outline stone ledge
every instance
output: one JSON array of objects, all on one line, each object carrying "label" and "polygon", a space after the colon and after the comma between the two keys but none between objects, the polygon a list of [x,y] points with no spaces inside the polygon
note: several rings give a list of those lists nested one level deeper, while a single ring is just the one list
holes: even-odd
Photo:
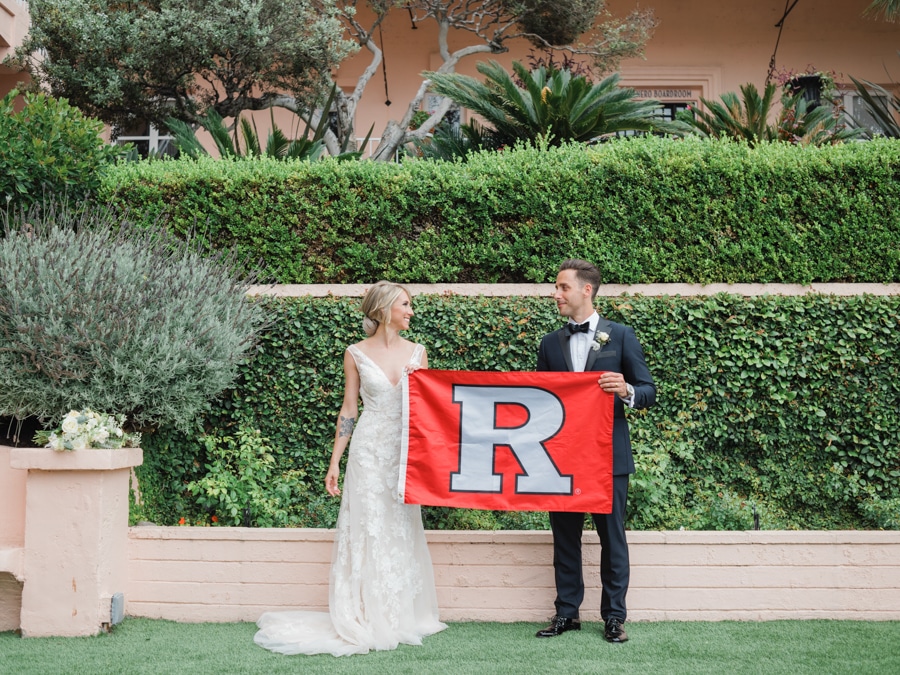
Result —
[{"label": "stone ledge", "polygon": [[15,469],[29,469],[57,471],[94,471],[115,470],[139,466],[143,458],[141,448],[101,449],[90,449],[71,451],[58,451],[47,448],[12,448],[10,452],[10,466]]},{"label": "stone ledge", "polygon": [[[724,293],[750,297],[767,295],[796,296],[814,294],[845,296],[870,295],[883,296],[900,295],[900,283],[879,284],[875,283],[857,284],[845,283],[783,284],[736,284],[717,283],[713,284],[636,284],[632,285],[610,284],[601,285],[597,294],[602,297],[635,296],[708,296]],[[549,284],[403,284],[414,295],[425,294],[496,297],[550,296],[555,286]],[[247,292],[251,295],[271,295],[279,297],[361,297],[371,284],[285,284],[281,285],[254,285]]]},{"label": "stone ledge", "polygon": [[[900,532],[871,530],[832,530],[820,531],[796,530],[717,531],[628,531],[629,544],[688,544],[692,545],[805,544],[839,545],[844,544],[900,544]],[[133,540],[167,540],[325,542],[333,541],[335,530],[322,528],[260,528],[167,526],[143,525],[129,528],[129,538]],[[427,530],[426,535],[429,543],[452,544],[552,544],[552,533],[545,530]],[[584,531],[584,541],[586,545],[600,544],[592,531]]]}]

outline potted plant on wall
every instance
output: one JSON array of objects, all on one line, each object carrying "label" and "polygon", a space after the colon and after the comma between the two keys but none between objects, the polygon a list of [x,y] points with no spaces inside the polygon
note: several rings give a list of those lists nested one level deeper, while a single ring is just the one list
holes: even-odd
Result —
[{"label": "potted plant on wall", "polygon": [[139,432],[166,423],[185,429],[195,426],[209,400],[233,382],[261,327],[263,307],[246,296],[249,280],[231,257],[208,256],[155,223],[140,224],[102,206],[51,201],[38,206],[3,214],[0,247],[0,414],[20,420],[30,416],[55,427],[35,434],[36,448],[13,448],[9,453],[11,468],[27,471],[25,517],[25,583],[22,593],[22,635],[85,635],[95,633],[114,616],[108,600],[124,589],[129,474],[142,460]]},{"label": "potted plant on wall", "polygon": [[815,69],[811,64],[803,71],[783,70],[775,73],[775,79],[782,88],[785,97],[793,97],[800,96],[806,104],[806,109],[810,111],[825,102],[833,106],[841,106],[841,98],[836,85],[836,73],[832,71],[822,71]]}]

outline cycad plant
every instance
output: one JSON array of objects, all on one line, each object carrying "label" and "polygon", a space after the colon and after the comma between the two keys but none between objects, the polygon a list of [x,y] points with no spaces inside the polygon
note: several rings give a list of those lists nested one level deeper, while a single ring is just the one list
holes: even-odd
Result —
[{"label": "cycad plant", "polygon": [[[255,123],[239,116],[238,123],[244,142],[243,153],[236,133],[233,140],[231,131],[215,109],[211,108],[199,120],[200,126],[209,132],[221,157],[238,158],[242,157],[265,156],[280,159],[295,159],[315,161],[321,158],[325,150],[324,138],[328,128],[329,116],[324,114],[310,136],[311,127],[308,123],[299,138],[291,139],[275,124],[274,115],[270,110],[271,130],[263,150]],[[181,153],[194,158],[209,154],[197,138],[193,127],[180,120],[168,118],[166,123]],[[336,159],[360,159],[362,151],[348,151],[349,136],[344,142]],[[330,110],[333,104],[337,85],[333,85],[322,110]],[[366,147],[374,127],[374,123],[360,147]]]},{"label": "cycad plant", "polygon": [[484,82],[458,73],[427,73],[433,91],[474,112],[483,119],[487,130],[499,146],[511,145],[519,141],[533,142],[541,137],[550,145],[559,145],[571,141],[587,142],[622,131],[676,131],[678,127],[661,119],[658,102],[651,100],[637,100],[633,89],[620,87],[618,74],[614,74],[595,84],[584,77],[565,70],[548,69],[542,66],[530,71],[518,61],[513,63],[514,75],[524,86],[518,86],[515,79],[497,61],[477,64],[478,71],[487,78]]},{"label": "cycad plant", "polygon": [[761,95],[752,82],[741,86],[741,97],[732,91],[721,95],[721,102],[700,99],[707,110],[694,109],[678,113],[677,119],[691,127],[694,134],[704,137],[742,139],[752,146],[761,142],[784,141],[804,145],[818,145],[843,141],[860,136],[860,130],[849,128],[843,124],[840,116],[830,105],[820,105],[810,109],[801,94],[783,96],[781,100],[782,108],[774,123],[770,123],[777,91],[775,83],[768,83]]},{"label": "cycad plant", "polygon": [[[298,139],[289,139],[275,123],[272,115],[272,126],[264,150],[261,146],[256,126],[243,117],[239,118],[239,125],[244,142],[245,152],[243,152],[237,138],[233,139],[230,131],[219,114],[211,108],[204,117],[200,118],[200,126],[209,132],[221,157],[228,158],[259,156],[263,155],[280,159],[306,159],[313,161],[319,159],[324,150],[324,142],[322,138],[325,128],[317,129],[312,138],[308,138],[306,132]],[[194,158],[209,154],[200,142],[191,126],[180,120],[169,118],[166,123],[181,153]],[[322,128],[328,117],[323,117]]]},{"label": "cycad plant", "polygon": [[710,101],[701,97],[701,101],[708,111],[694,108],[688,111],[679,111],[678,118],[692,126],[695,134],[706,137],[744,139],[752,145],[758,142],[775,140],[777,134],[768,122],[776,92],[775,84],[768,84],[762,96],[751,82],[741,87],[742,99],[734,92],[726,92],[721,97],[721,102]]},{"label": "cycad plant", "polygon": [[487,131],[483,126],[474,121],[455,128],[448,124],[441,124],[435,130],[431,138],[414,142],[419,155],[427,159],[431,159],[448,161],[458,158],[464,158],[471,153],[483,150],[495,150],[500,147],[491,132]]},{"label": "cycad plant", "polygon": [[846,124],[844,120],[843,109],[824,104],[810,108],[807,101],[803,99],[802,94],[786,99],[777,122],[778,139],[798,145],[811,145],[816,146],[836,143],[864,137],[865,130]]}]

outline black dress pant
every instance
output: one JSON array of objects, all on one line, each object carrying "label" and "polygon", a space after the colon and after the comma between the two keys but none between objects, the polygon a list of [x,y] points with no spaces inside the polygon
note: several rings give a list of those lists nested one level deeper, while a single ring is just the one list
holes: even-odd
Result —
[{"label": "black dress pant", "polygon": [[[623,622],[627,617],[625,597],[628,589],[630,573],[629,555],[624,526],[629,478],[628,474],[613,477],[613,508],[611,514],[591,514],[601,542],[601,580],[602,584],[601,615],[604,621],[612,617],[620,618]],[[555,603],[557,616],[577,619],[584,594],[581,541],[584,523],[584,513],[551,512],[549,516],[554,542],[554,565],[557,596]]]}]

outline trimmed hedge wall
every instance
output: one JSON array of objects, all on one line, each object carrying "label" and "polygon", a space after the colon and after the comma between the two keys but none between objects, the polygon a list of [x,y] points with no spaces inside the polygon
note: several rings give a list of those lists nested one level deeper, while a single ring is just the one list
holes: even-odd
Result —
[{"label": "trimmed hedge wall", "polygon": [[818,148],[765,143],[753,149],[738,143],[649,137],[617,140],[594,147],[524,148],[475,156],[465,164],[423,161],[398,164],[324,161],[310,164],[264,160],[185,160],[124,164],[106,175],[98,197],[151,217],[165,211],[181,233],[196,227],[202,238],[218,247],[234,247],[249,260],[263,260],[262,280],[283,283],[366,283],[382,277],[405,282],[549,282],[560,258],[573,253],[597,263],[606,283],[815,282],[900,282],[900,143],[888,139]]},{"label": "trimmed hedge wall", "polygon": [[[629,526],[634,529],[751,529],[754,508],[762,528],[900,528],[900,297],[768,296],[748,299],[728,294],[705,298],[625,297],[598,300],[600,313],[635,327],[659,389],[658,406],[646,412],[630,412],[638,472],[631,480]],[[241,384],[216,403],[205,420],[209,435],[202,440],[167,430],[145,436],[145,464],[138,469],[145,501],[132,515],[166,524],[178,522],[231,524],[332,526],[338,505],[322,489],[342,394],[342,353],[347,344],[363,338],[357,299],[331,298],[262,299],[274,319],[253,360],[244,366]],[[409,337],[426,345],[432,368],[479,370],[533,370],[539,336],[560,325],[554,304],[543,298],[476,298],[428,295],[415,297],[416,316]],[[427,508],[426,526],[454,528],[545,528],[545,513],[514,514]]]}]

